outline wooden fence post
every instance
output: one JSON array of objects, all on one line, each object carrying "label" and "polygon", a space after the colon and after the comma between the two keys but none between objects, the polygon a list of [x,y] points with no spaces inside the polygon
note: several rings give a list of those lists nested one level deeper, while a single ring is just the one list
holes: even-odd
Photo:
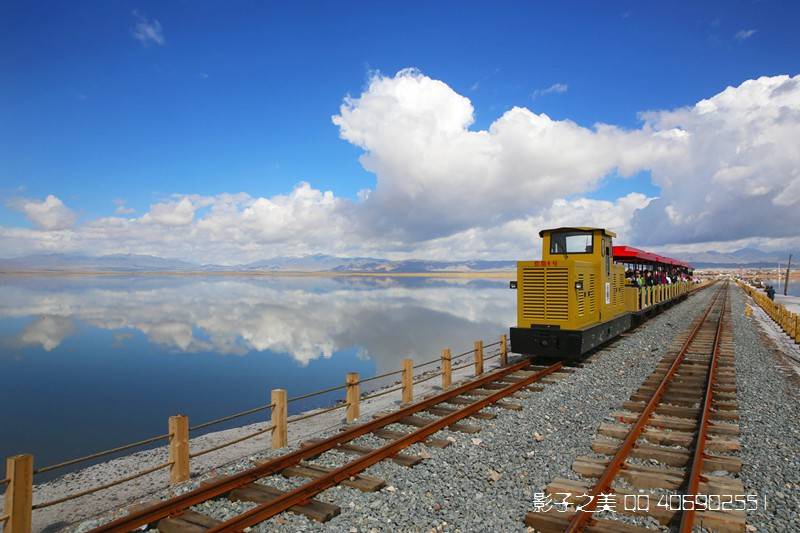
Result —
[{"label": "wooden fence post", "polygon": [[500,366],[507,366],[508,362],[508,356],[507,335],[505,334],[501,335],[500,352]]},{"label": "wooden fence post", "polygon": [[441,357],[442,361],[441,363],[442,375],[442,389],[445,390],[449,389],[451,385],[452,379],[451,352],[449,348],[442,349]]},{"label": "wooden fence post", "polygon": [[800,343],[800,314],[795,314],[795,341],[796,343]]},{"label": "wooden fence post", "polygon": [[347,386],[346,391],[347,413],[347,423],[353,422],[360,417],[359,405],[360,397],[359,385],[360,381],[359,373],[355,372],[347,373],[346,380]]},{"label": "wooden fence post", "polygon": [[184,482],[189,479],[189,426],[188,417],[184,415],[169,416],[168,426],[169,430],[169,461],[171,462],[170,471],[170,480],[171,484],[176,484]]},{"label": "wooden fence post", "polygon": [[407,358],[402,360],[402,403],[411,403],[413,400],[413,359]]},{"label": "wooden fence post", "polygon": [[271,423],[273,427],[271,431],[272,439],[272,449],[278,449],[288,446],[288,433],[287,420],[288,416],[287,391],[284,389],[273,389],[271,392],[271,404],[273,404],[272,410]]},{"label": "wooden fence post", "polygon": [[475,370],[475,375],[478,376],[483,373],[483,340],[478,340],[480,341],[475,341],[474,346]]},{"label": "wooden fence post", "polygon": [[9,480],[5,493],[4,512],[8,517],[3,531],[7,533],[30,533],[32,528],[31,522],[32,514],[33,456],[29,454],[10,456],[6,460],[6,476]]}]

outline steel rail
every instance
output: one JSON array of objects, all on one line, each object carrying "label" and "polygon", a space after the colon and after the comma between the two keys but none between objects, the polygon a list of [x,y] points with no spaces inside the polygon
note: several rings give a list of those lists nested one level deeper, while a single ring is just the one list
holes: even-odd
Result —
[{"label": "steel rail", "polygon": [[[719,321],[717,325],[707,381],[701,417],[699,424],[697,438],[691,466],[686,494],[693,495],[697,494],[703,471],[703,464],[705,457],[705,447],[711,415],[711,409],[714,396],[714,388],[716,381],[724,315],[726,310],[727,294],[723,300]],[[695,504],[690,507],[683,509],[679,528],[680,533],[691,533],[694,521],[695,511]]]},{"label": "steel rail", "polygon": [[311,445],[278,457],[253,468],[226,477],[214,483],[204,485],[168,500],[163,501],[129,514],[96,528],[93,532],[126,532],[155,522],[165,517],[177,515],[192,506],[217,497],[269,475],[279,472],[302,461],[321,454],[341,444],[396,422],[408,416],[433,406],[504,376],[521,370],[531,365],[530,359],[525,359],[514,364],[484,375],[479,378],[408,406],[399,410],[336,434]]},{"label": "steel rail", "polygon": [[643,431],[669,385],[673,377],[682,363],[685,355],[723,291],[727,289],[727,283],[717,290],[705,311],[684,342],[672,364],[649,401],[612,459],[606,467],[598,480],[586,496],[591,496],[591,501],[572,516],[566,530],[567,533],[576,533],[581,532],[591,519],[597,505],[598,495],[608,490]]},{"label": "steel rail", "polygon": [[363,471],[367,468],[394,455],[409,446],[424,439],[441,430],[550,374],[560,369],[563,364],[559,362],[535,373],[521,381],[512,384],[457,411],[433,421],[419,429],[334,470],[326,475],[311,481],[268,502],[254,508],[225,522],[208,529],[205,533],[215,533],[233,531],[241,531],[264,521],[282,512]]}]

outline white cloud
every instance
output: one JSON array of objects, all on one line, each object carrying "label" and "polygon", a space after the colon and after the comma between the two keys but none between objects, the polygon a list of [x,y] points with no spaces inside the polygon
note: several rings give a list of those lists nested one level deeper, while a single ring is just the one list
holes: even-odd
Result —
[{"label": "white cloud", "polygon": [[556,83],[545,89],[536,89],[532,94],[533,99],[549,94],[560,94],[564,93],[568,91],[568,85],[561,83]]},{"label": "white cloud", "polygon": [[[15,337],[20,345],[41,345],[47,351],[53,350],[74,332],[74,322],[123,333],[141,332],[153,343],[174,351],[187,352],[212,351],[223,354],[241,354],[250,351],[288,353],[302,366],[315,359],[358,346],[374,361],[379,372],[396,368],[398,355],[424,360],[435,357],[444,345],[455,339],[467,339],[497,334],[514,317],[514,293],[504,288],[476,291],[468,283],[426,283],[425,287],[408,287],[389,281],[363,286],[331,279],[306,279],[288,283],[265,283],[244,278],[196,279],[181,285],[154,280],[140,287],[110,280],[101,287],[68,285],[57,291],[32,285],[13,285],[4,289],[4,297],[0,302],[0,319],[40,316]],[[398,332],[417,331],[413,340]]]},{"label": "white cloud", "polygon": [[734,240],[752,237],[777,238],[798,236],[800,224],[800,118],[800,77],[776,76],[749,80],[736,87],[729,87],[722,92],[691,107],[643,114],[645,126],[657,131],[678,128],[685,132],[684,148],[654,161],[651,166],[653,180],[662,190],[661,197],[635,215],[633,238],[642,243],[681,243]]},{"label": "white cloud", "polygon": [[150,20],[146,17],[135,10],[133,14],[136,20],[132,33],[133,37],[139,41],[144,46],[149,46],[153,44],[160,46],[165,45],[165,40],[161,24],[157,19]]},{"label": "white cloud", "polygon": [[360,98],[347,98],[333,121],[339,127],[341,137],[365,150],[360,160],[365,168],[376,175],[377,183],[358,213],[361,229],[373,238],[380,236],[408,242],[437,238],[475,227],[491,226],[546,209],[555,199],[593,189],[613,169],[625,176],[639,170],[655,156],[682,142],[680,138],[659,136],[648,130],[626,131],[607,124],[586,128],[567,120],[555,120],[524,108],[514,107],[499,118],[486,130],[469,130],[474,118],[471,102],[442,82],[427,77],[414,70],[405,70],[392,77],[375,76]]},{"label": "white cloud", "polygon": [[[347,97],[334,121],[342,138],[364,150],[359,160],[375,177],[375,184],[350,201],[302,182],[287,194],[256,198],[244,193],[209,196],[177,195],[153,205],[143,217],[104,217],[73,227],[75,215],[55,197],[18,206],[41,230],[0,227],[0,249],[19,255],[40,251],[78,251],[98,254],[137,253],[229,264],[282,255],[325,253],[336,255],[443,259],[532,257],[537,252],[539,229],[565,224],[605,226],[620,232],[620,240],[642,245],[685,245],[701,242],[743,242],[751,238],[764,248],[797,236],[800,225],[800,77],[778,76],[746,81],[687,108],[641,113],[642,126],[631,131],[603,123],[588,127],[515,106],[483,130],[470,129],[475,116],[471,102],[443,82],[406,69],[391,77],[375,75],[359,97]],[[647,170],[662,192],[656,200],[635,193],[613,200],[592,200],[584,197],[607,179],[617,179]]]},{"label": "white cloud", "polygon": [[196,207],[188,197],[184,197],[177,201],[160,203],[152,205],[149,212],[142,217],[142,221],[147,222],[153,222],[167,226],[185,226],[191,224],[193,220]]},{"label": "white cloud", "polygon": [[11,202],[11,207],[25,214],[28,219],[41,229],[49,231],[60,230],[68,228],[74,225],[77,217],[60,199],[53,195],[48,195],[43,201],[39,201],[31,199],[18,199]]},{"label": "white cloud", "polygon": [[735,40],[743,41],[753,36],[757,31],[756,29],[744,29],[737,32],[734,36]]}]

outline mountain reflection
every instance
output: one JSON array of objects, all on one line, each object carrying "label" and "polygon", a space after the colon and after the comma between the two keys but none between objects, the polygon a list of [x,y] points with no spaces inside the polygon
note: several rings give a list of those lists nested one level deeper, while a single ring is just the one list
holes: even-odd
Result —
[{"label": "mountain reflection", "polygon": [[189,353],[210,352],[235,355],[266,351],[287,354],[303,366],[317,358],[327,358],[340,351],[353,349],[376,362],[377,369],[396,368],[399,358],[431,359],[446,345],[456,350],[469,347],[474,339],[498,336],[514,318],[514,294],[504,281],[464,280],[438,280],[427,278],[323,278],[111,277],[41,278],[0,278],[0,319],[9,322],[3,329],[4,343],[19,346],[37,346],[52,352],[84,326],[114,332],[113,348],[121,346],[135,332],[141,332],[150,343],[166,350]]}]

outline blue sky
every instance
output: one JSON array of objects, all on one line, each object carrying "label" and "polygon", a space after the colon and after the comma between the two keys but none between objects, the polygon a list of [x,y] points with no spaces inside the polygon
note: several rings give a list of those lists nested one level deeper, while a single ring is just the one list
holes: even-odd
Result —
[{"label": "blue sky", "polygon": [[[475,111],[471,131],[487,129],[514,105],[589,128],[600,121],[627,130],[641,128],[640,111],[679,109],[761,76],[797,75],[800,62],[800,34],[796,26],[800,5],[793,2],[617,2],[613,3],[443,2],[425,4],[318,2],[95,2],[64,3],[6,2],[0,22],[0,68],[7,74],[0,88],[0,226],[35,230],[37,225],[19,201],[41,201],[52,194],[73,212],[78,226],[113,214],[120,199],[140,217],[154,204],[183,195],[206,196],[244,192],[254,198],[288,194],[301,180],[344,201],[358,202],[357,191],[376,188],[376,172],[365,170],[358,158],[370,149],[340,137],[340,128],[331,122],[348,94],[357,97],[367,90],[376,71],[388,77],[409,66],[469,99]],[[620,179],[614,169],[587,187],[580,184],[562,197],[613,201],[633,191],[659,197],[662,188],[651,180],[649,163],[636,168],[631,179]],[[754,235],[733,234],[700,240],[737,241]],[[421,238],[399,237],[409,248]],[[137,38],[143,24],[155,33]],[[195,209],[196,221],[211,203]],[[5,248],[0,255],[16,255]]]}]

